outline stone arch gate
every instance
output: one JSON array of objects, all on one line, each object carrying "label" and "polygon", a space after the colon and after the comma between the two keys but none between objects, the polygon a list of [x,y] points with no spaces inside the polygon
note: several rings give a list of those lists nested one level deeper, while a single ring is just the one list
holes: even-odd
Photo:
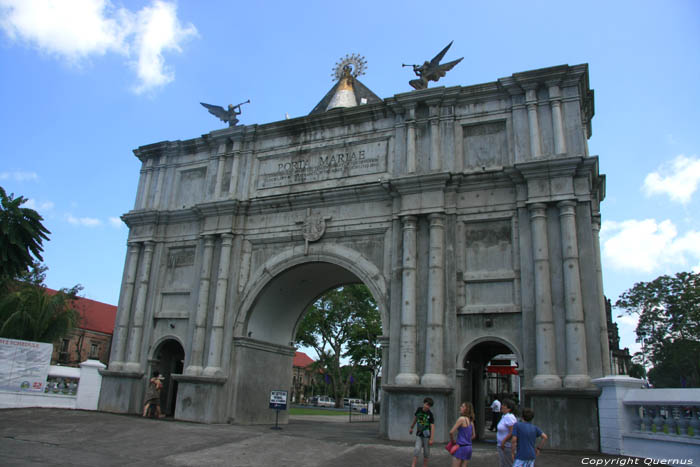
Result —
[{"label": "stone arch gate", "polygon": [[594,104],[586,65],[563,66],[520,73],[489,83],[464,87],[438,87],[376,100],[274,123],[231,127],[188,140],[159,142],[133,151],[143,164],[134,209],[122,217],[130,231],[110,364],[104,375],[100,409],[125,413],[139,413],[143,399],[149,353],[165,335],[185,343],[184,371],[172,377],[179,383],[174,418],[212,423],[272,423],[274,415],[267,405],[268,390],[290,388],[293,337],[303,310],[323,291],[343,283],[364,282],[382,309],[383,351],[381,434],[392,439],[410,439],[407,428],[423,397],[433,397],[437,419],[436,440],[444,442],[460,401],[464,351],[486,336],[511,343],[519,357],[526,404],[534,407],[539,422],[557,448],[598,449],[596,392],[589,380],[609,373],[609,362],[598,236],[605,178],[598,173],[598,160],[587,152]]}]

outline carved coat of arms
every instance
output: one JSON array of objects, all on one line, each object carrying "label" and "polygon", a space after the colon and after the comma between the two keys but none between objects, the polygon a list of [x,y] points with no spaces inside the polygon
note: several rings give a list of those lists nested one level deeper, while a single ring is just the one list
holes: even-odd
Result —
[{"label": "carved coat of arms", "polygon": [[303,236],[306,241],[310,242],[314,242],[318,240],[322,237],[325,232],[326,225],[324,217],[319,214],[314,214],[307,217],[303,225]]},{"label": "carved coat of arms", "polygon": [[323,216],[320,214],[311,214],[311,210],[307,209],[307,215],[304,221],[296,222],[302,224],[302,235],[305,241],[305,254],[308,254],[308,247],[309,243],[317,241],[324,235],[326,228],[326,221],[331,219],[331,216]]}]

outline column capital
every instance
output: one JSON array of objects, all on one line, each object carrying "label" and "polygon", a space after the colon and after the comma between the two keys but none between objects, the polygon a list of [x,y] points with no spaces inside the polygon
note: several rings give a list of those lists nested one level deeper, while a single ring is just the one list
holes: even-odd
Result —
[{"label": "column capital", "polygon": [[222,242],[222,243],[226,243],[230,244],[232,242],[234,235],[233,233],[227,232],[221,234]]},{"label": "column capital", "polygon": [[146,251],[152,251],[156,244],[156,242],[152,240],[147,240],[143,242],[144,247]]},{"label": "column capital", "polygon": [[545,212],[547,205],[546,203],[533,203],[528,205],[528,208],[530,212],[531,218],[542,217],[546,215]]},{"label": "column capital", "polygon": [[446,215],[444,212],[434,212],[436,213],[431,213],[427,216],[431,223],[431,225],[441,223],[445,221]]},{"label": "column capital", "polygon": [[401,216],[400,218],[402,222],[403,226],[404,229],[415,228],[417,220],[417,216],[411,215],[407,215],[405,216]]},{"label": "column capital", "polygon": [[557,207],[559,208],[560,212],[560,216],[570,216],[575,215],[575,208],[578,203],[574,200],[565,200],[557,203]]}]

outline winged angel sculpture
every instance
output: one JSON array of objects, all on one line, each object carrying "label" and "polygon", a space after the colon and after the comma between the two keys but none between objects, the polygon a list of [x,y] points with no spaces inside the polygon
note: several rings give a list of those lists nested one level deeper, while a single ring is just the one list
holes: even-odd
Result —
[{"label": "winged angel sculpture", "polygon": [[419,77],[418,79],[410,80],[409,83],[414,89],[418,90],[427,89],[429,81],[437,81],[446,75],[446,72],[450,70],[460,62],[464,57],[441,65],[440,62],[454,41],[451,41],[448,45],[429,62],[425,61],[423,65],[408,65],[404,64],[401,66],[412,66],[415,74]]},{"label": "winged angel sculpture", "polygon": [[236,116],[241,114],[241,109],[240,109],[243,104],[250,103],[250,99],[246,101],[241,103],[236,106],[229,104],[228,109],[224,109],[223,107],[215,105],[208,104],[200,102],[201,105],[208,109],[209,113],[214,115],[223,121],[228,123],[230,127],[235,127],[239,120]]}]

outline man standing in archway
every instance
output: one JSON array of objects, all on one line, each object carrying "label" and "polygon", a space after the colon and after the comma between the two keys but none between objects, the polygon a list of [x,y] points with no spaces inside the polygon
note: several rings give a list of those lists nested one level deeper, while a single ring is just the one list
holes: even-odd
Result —
[{"label": "man standing in archway", "polygon": [[501,403],[495,395],[493,401],[490,407],[492,412],[492,423],[489,429],[491,431],[495,431],[498,423],[500,419],[501,411]]}]

